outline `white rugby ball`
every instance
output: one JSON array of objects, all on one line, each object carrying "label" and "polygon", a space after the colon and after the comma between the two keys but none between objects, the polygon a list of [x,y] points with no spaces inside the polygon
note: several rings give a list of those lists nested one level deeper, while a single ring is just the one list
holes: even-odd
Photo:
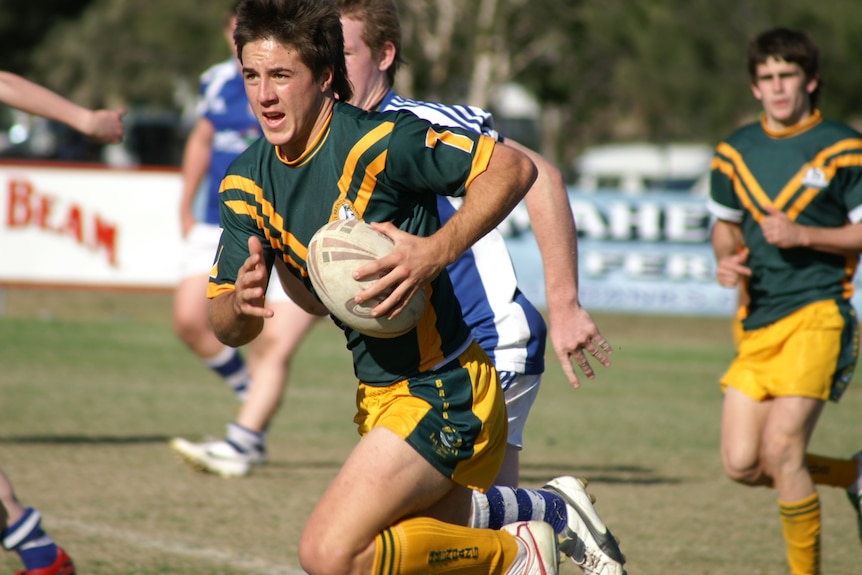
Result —
[{"label": "white rugby ball", "polygon": [[320,300],[334,316],[348,326],[365,335],[378,338],[392,338],[408,332],[418,323],[425,310],[425,289],[421,288],[402,311],[393,319],[371,316],[371,311],[385,296],[357,304],[354,300],[355,295],[375,282],[379,278],[369,278],[359,281],[353,279],[352,273],[361,266],[389,253],[394,245],[393,241],[383,234],[373,230],[369,224],[355,219],[333,221],[323,226],[313,235],[308,247],[307,266],[311,282]]}]

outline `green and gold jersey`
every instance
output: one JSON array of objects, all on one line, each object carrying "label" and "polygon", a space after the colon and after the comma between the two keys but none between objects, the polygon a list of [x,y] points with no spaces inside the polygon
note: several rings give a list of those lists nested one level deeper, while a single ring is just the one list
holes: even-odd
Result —
[{"label": "green and gold jersey", "polygon": [[841,123],[824,120],[816,109],[811,117],[800,125],[778,132],[768,129],[764,120],[741,128],[717,147],[712,163],[709,210],[716,218],[740,224],[750,254],[747,264],[753,271],[749,281],[750,304],[743,325],[746,330],[765,326],[812,302],[831,299],[848,301],[853,292],[852,280],[858,263],[858,258],[800,248],[782,249],[766,243],[760,224],[770,206],[782,211],[793,221],[806,226],[839,227],[862,220],[862,135]]},{"label": "green and gold jersey", "polygon": [[[346,104],[337,103],[327,126],[302,157],[290,162],[281,156],[279,150],[262,138],[232,163],[222,183],[219,196],[222,234],[208,290],[209,298],[234,288],[237,272],[248,255],[247,240],[252,235],[260,238],[270,270],[275,257],[282,258],[288,269],[313,291],[307,271],[307,249],[312,236],[325,222],[354,217],[369,222],[389,222],[414,235],[429,236],[441,227],[437,209],[437,194],[462,196],[469,182],[486,169],[495,143],[493,139],[466,131],[434,126],[409,113],[367,113]],[[444,270],[430,285],[430,301],[417,327],[398,338],[380,339],[365,336],[341,324],[352,352],[356,376],[369,385],[386,385],[431,369],[464,347],[470,336],[448,276]]]}]

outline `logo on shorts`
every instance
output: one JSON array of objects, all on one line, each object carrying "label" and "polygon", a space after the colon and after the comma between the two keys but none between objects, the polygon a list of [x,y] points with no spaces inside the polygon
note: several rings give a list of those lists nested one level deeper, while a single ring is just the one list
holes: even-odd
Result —
[{"label": "logo on shorts", "polygon": [[439,438],[441,443],[447,448],[451,450],[456,450],[460,448],[463,443],[463,441],[458,432],[447,425],[440,431]]}]

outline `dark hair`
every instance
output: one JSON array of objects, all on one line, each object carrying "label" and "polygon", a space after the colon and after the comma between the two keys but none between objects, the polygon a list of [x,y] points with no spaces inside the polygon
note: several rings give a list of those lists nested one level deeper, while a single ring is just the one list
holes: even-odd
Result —
[{"label": "dark hair", "polygon": [[320,78],[330,68],[333,74],[332,89],[341,101],[348,101],[352,96],[352,88],[348,79],[344,57],[343,36],[339,15],[332,0],[243,0],[239,5],[237,11],[238,20],[234,38],[240,62],[244,46],[251,42],[264,39],[271,39],[283,45],[289,45],[297,51],[302,61],[311,71],[315,78]]},{"label": "dark hair", "polygon": [[399,14],[394,0],[336,0],[337,7],[342,17],[358,21],[364,23],[363,41],[375,55],[379,53],[386,42],[390,42],[394,45],[396,53],[393,63],[386,71],[387,76],[390,86],[394,84],[395,75],[399,66],[405,62],[402,56],[402,37]]},{"label": "dark hair", "polygon": [[818,77],[818,85],[814,92],[810,94],[810,103],[812,108],[817,107],[823,82],[819,77],[819,49],[807,34],[801,31],[778,27],[766,31],[760,34],[750,42],[748,50],[748,71],[752,85],[756,82],[756,74],[757,66],[765,63],[769,56],[799,65],[804,72],[806,81]]}]

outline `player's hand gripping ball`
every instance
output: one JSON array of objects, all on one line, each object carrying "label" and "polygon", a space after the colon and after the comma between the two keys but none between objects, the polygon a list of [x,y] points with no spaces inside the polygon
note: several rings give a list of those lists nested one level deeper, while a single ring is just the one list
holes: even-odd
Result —
[{"label": "player's hand gripping ball", "polygon": [[356,294],[374,283],[379,278],[368,278],[358,281],[353,279],[352,274],[357,268],[389,253],[395,244],[385,235],[374,230],[367,223],[354,219],[333,221],[323,226],[313,235],[309,245],[307,260],[308,270],[312,285],[321,301],[333,315],[346,325],[365,335],[378,338],[392,338],[408,332],[416,325],[424,313],[426,293],[424,287],[419,290],[399,315],[392,319],[371,316],[371,309],[384,299],[386,295],[358,304],[353,300]]}]

